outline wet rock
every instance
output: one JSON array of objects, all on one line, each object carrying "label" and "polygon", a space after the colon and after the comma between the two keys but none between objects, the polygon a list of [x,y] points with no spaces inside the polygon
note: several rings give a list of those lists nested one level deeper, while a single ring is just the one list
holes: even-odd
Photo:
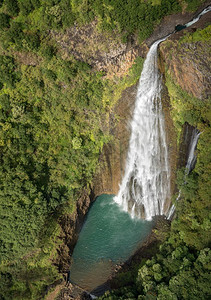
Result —
[{"label": "wet rock", "polygon": [[56,298],[56,300],[73,300],[71,299],[78,300],[91,300],[92,298],[89,293],[85,291],[76,285],[70,283],[61,289],[61,290],[59,294]]},{"label": "wet rock", "polygon": [[183,126],[183,127],[180,140],[180,144],[178,162],[178,168],[180,168],[185,167],[187,163],[190,150],[190,148],[193,132],[195,129],[196,128],[187,123],[186,122]]},{"label": "wet rock", "polygon": [[[95,178],[93,182],[93,192],[95,196],[97,196],[104,193],[109,194],[117,194],[122,177],[124,173],[130,134],[130,127],[129,123],[132,117],[136,95],[137,89],[137,85],[128,88],[123,92],[121,97],[116,105],[114,109],[114,115],[110,115],[110,133],[114,136],[114,140],[110,143],[105,145],[103,149],[102,153],[100,157],[100,166],[96,174]],[[114,120],[118,119],[118,121]]]},{"label": "wet rock", "polygon": [[175,30],[178,31],[185,29],[187,27],[184,25],[179,24],[175,26]]}]

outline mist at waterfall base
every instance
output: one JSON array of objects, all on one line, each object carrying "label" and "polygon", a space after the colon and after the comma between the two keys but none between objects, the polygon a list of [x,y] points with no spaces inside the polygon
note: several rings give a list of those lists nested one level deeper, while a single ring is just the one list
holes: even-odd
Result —
[{"label": "mist at waterfall base", "polygon": [[114,202],[112,195],[101,195],[96,200],[91,207],[89,211],[85,222],[80,233],[79,239],[75,247],[72,258],[72,264],[70,270],[70,281],[90,292],[98,286],[104,283],[111,274],[115,264],[126,261],[140,246],[143,241],[151,231],[154,222],[145,221],[140,219],[133,218],[126,212],[124,212],[118,204]]}]

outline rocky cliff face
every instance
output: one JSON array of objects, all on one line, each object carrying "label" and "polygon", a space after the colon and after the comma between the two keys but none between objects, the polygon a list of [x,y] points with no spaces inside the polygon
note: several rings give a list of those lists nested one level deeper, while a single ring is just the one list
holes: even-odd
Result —
[{"label": "rocky cliff face", "polygon": [[[184,90],[191,94],[195,97],[200,99],[207,98],[211,94],[210,87],[211,82],[210,75],[210,67],[211,63],[210,54],[210,42],[205,42],[200,41],[194,42],[183,42],[179,43],[178,40],[181,36],[181,33],[177,33],[170,38],[167,42],[163,43],[160,48],[161,54],[166,65],[168,69],[169,74],[174,78],[176,83]],[[194,26],[185,32],[193,32],[197,29]],[[211,13],[209,13],[210,17],[211,19]]]},{"label": "rocky cliff face", "polygon": [[[161,73],[163,74],[163,79],[165,84],[166,71],[172,76],[177,84],[184,90],[196,97],[200,99],[210,96],[210,58],[209,54],[210,44],[201,42],[193,43],[188,42],[181,44],[178,41],[186,32],[193,32],[198,28],[204,28],[207,24],[211,17],[211,12],[205,15],[196,23],[189,28],[174,34],[165,42],[160,45],[160,57],[159,61]],[[114,127],[112,121],[110,129],[114,137],[114,141],[104,147],[103,151],[100,158],[100,168],[97,173],[95,178],[93,191],[96,196],[102,193],[116,194],[118,192],[119,184],[124,173],[124,169],[128,146],[130,133],[129,123],[131,119],[136,95],[136,86],[132,86],[124,91],[114,110],[118,120]],[[183,151],[177,144],[177,134],[175,130],[171,114],[171,106],[168,91],[164,84],[162,95],[163,108],[165,117],[167,141],[171,171],[171,193],[173,194],[175,190],[176,172],[178,165],[184,165],[184,161],[183,156],[187,157],[188,145],[188,141],[185,145],[181,140]],[[172,15],[165,18],[145,44],[141,45],[139,51],[143,57],[147,52],[147,45],[149,46],[156,40],[174,31],[176,24],[184,24],[197,15],[203,8],[201,7],[196,13],[185,13]],[[209,3],[205,2],[203,7],[206,7]],[[166,203],[166,209],[169,207],[170,203]],[[185,125],[184,130],[189,126]],[[111,114],[111,120],[114,118]]]},{"label": "rocky cliff face", "polygon": [[81,61],[86,62],[95,70],[104,72],[106,78],[110,79],[114,77],[121,77],[127,74],[129,69],[132,65],[136,57],[142,54],[141,49],[136,40],[132,38],[126,43],[122,43],[120,36],[117,32],[113,32],[113,34],[108,34],[99,30],[97,21],[94,21],[89,24],[80,27],[76,25],[68,29],[63,33],[52,31],[51,34],[57,43],[60,49],[60,52],[64,58],[68,58],[70,55]]},{"label": "rocky cliff face", "polygon": [[85,216],[88,211],[90,204],[93,198],[88,190],[84,190],[78,200],[76,205],[76,209],[74,213],[70,215],[68,214],[62,216],[59,221],[61,228],[61,234],[59,238],[64,242],[59,246],[58,251],[59,255],[57,259],[54,263],[58,268],[60,272],[65,274],[69,272],[71,261],[71,257],[73,250],[78,238],[79,233],[81,229]]},{"label": "rocky cliff face", "polygon": [[208,75],[210,70],[209,69],[210,63],[211,63],[209,55],[209,44],[205,48],[203,43],[192,44],[188,44],[180,46],[176,42],[172,41],[169,44],[170,49],[174,49],[171,52],[172,56],[166,54],[166,49],[162,52],[170,73],[174,77],[177,84],[184,90],[191,94],[195,97],[200,99],[207,98],[210,93],[210,79]]},{"label": "rocky cliff face", "polygon": [[[161,70],[165,80],[165,76],[170,76],[175,84],[179,86],[179,88],[194,98],[198,103],[209,97],[211,93],[210,86],[210,68],[211,64],[210,57],[210,51],[211,41],[201,34],[193,38],[193,34],[198,29],[203,29],[208,25],[211,19],[211,11],[205,15],[196,23],[190,27],[182,31],[175,33],[159,46]],[[174,143],[173,148],[173,157],[174,165],[172,169],[174,173],[177,169],[185,166],[187,161],[190,140],[194,127],[185,122],[182,128],[182,131],[180,135],[179,144]],[[167,136],[172,136],[172,132],[174,125],[172,124],[171,126],[167,126]],[[167,100],[167,104],[169,107],[171,115],[172,108],[169,100]],[[172,174],[172,179],[175,183],[176,174]],[[177,139],[177,135],[175,131],[173,139]],[[182,102],[187,101],[183,98]],[[170,116],[171,122],[173,118]]]},{"label": "rocky cliff face", "polygon": [[110,116],[110,132],[114,137],[111,143],[105,145],[101,154],[100,159],[100,166],[97,171],[93,184],[93,191],[96,196],[104,193],[109,194],[117,194],[122,177],[124,173],[125,164],[126,160],[129,141],[130,133],[130,125],[129,123],[132,117],[136,95],[137,85],[135,85],[128,88],[123,92],[121,97],[115,107],[113,112]]}]

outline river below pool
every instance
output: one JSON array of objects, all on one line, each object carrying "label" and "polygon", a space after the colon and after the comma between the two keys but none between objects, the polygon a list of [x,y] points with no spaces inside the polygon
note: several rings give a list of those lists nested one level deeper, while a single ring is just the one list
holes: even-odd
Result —
[{"label": "river below pool", "polygon": [[70,271],[70,281],[76,284],[82,288],[90,292],[102,284],[105,283],[111,274],[113,269],[116,264],[126,261],[140,246],[143,241],[151,231],[154,222],[151,222],[138,219],[132,219],[128,213],[123,211],[119,205],[113,201],[113,195],[100,195],[92,205],[89,211],[79,236],[78,241],[74,249]]}]

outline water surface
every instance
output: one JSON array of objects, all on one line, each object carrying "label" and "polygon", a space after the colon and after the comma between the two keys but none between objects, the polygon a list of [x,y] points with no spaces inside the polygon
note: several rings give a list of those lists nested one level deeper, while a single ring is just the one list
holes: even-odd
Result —
[{"label": "water surface", "polygon": [[96,200],[91,207],[88,214],[82,229],[77,243],[73,253],[73,262],[70,271],[70,281],[89,291],[91,291],[106,281],[110,275],[115,264],[125,261],[135,252],[145,238],[150,233],[153,223],[148,221],[144,221],[139,219],[132,219],[130,215],[127,212],[123,211],[119,205],[113,201],[113,195],[101,195]]}]

